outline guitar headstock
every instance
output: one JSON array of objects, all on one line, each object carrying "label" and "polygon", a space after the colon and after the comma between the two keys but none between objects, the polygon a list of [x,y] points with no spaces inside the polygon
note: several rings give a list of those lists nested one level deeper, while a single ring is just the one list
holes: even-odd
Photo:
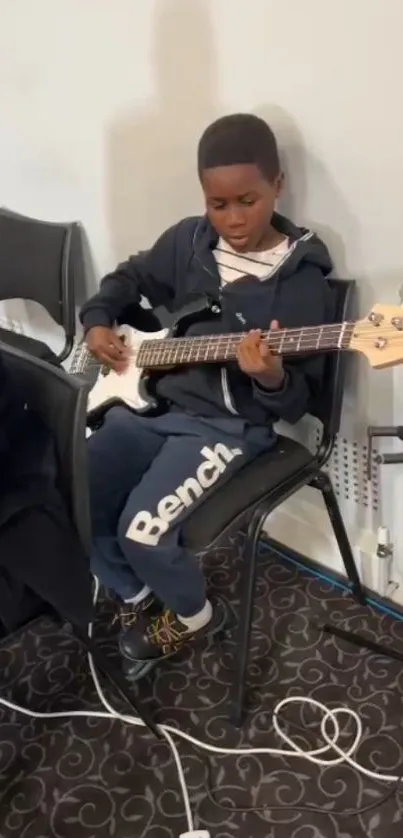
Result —
[{"label": "guitar headstock", "polygon": [[350,348],[365,355],[372,367],[377,368],[385,368],[403,363],[403,307],[375,304],[366,318],[356,322],[350,344]]}]

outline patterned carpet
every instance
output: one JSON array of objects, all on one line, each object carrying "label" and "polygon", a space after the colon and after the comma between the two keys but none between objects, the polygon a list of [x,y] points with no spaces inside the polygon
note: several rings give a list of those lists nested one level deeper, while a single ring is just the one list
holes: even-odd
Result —
[{"label": "patterned carpet", "polygon": [[[399,663],[379,658],[317,633],[309,621],[324,618],[360,630],[403,651],[403,623],[359,607],[337,589],[318,580],[262,549],[252,659],[249,670],[250,708],[244,730],[236,731],[228,720],[232,654],[236,648],[234,638],[225,639],[220,647],[192,648],[142,682],[140,692],[154,710],[156,719],[175,725],[212,744],[232,746],[281,746],[271,726],[272,708],[284,696],[309,695],[333,707],[344,703],[362,715],[364,735],[357,759],[367,767],[403,776],[403,672]],[[0,838],[176,838],[186,827],[176,771],[168,746],[131,727],[109,719],[33,720],[0,707]],[[317,768],[305,760],[263,756],[235,757],[211,756],[178,740],[197,826],[210,830],[212,838],[394,838],[401,838],[403,827],[403,802],[391,784],[381,784],[357,774],[352,767]],[[43,617],[0,645],[0,679],[2,696],[41,712],[99,708],[82,652],[71,635]],[[240,570],[240,539],[236,539],[204,561],[213,593],[223,598],[235,614]],[[294,704],[283,716],[289,730],[306,749],[318,746],[318,715]],[[96,634],[114,654],[116,640],[110,629],[110,605],[101,602]],[[349,722],[343,730],[343,746],[351,742],[352,728]],[[374,807],[359,816],[351,810]],[[106,691],[117,708],[120,703]]]}]

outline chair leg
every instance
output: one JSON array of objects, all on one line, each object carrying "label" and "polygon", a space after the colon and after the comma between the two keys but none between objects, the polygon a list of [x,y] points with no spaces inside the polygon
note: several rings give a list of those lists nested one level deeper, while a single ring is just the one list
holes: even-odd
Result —
[{"label": "chair leg", "polygon": [[257,554],[259,541],[264,522],[268,514],[268,509],[257,508],[249,525],[243,555],[243,569],[241,579],[242,585],[240,606],[239,629],[239,645],[237,649],[235,672],[235,680],[233,694],[231,720],[235,726],[239,727],[242,723],[245,711],[245,695],[247,672],[253,612],[254,597],[256,584]]},{"label": "chair leg", "polygon": [[357,569],[354,557],[336,496],[329,476],[323,472],[319,472],[312,480],[310,485],[321,491],[323,498],[332,526],[347,575],[350,581],[352,588],[352,592],[357,601],[365,605],[366,600]]},{"label": "chair leg", "polygon": [[106,657],[100,649],[98,644],[91,638],[80,628],[74,625],[73,630],[76,636],[91,655],[97,668],[107,677],[111,684],[122,698],[130,709],[130,711],[140,718],[148,728],[157,738],[161,738],[160,732],[148,713],[141,711],[137,702],[129,690],[128,685],[124,677],[121,673]]}]

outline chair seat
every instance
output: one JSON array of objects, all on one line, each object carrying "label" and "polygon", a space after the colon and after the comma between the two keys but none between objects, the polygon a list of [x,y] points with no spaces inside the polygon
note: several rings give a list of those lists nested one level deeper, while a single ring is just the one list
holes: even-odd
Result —
[{"label": "chair seat", "polygon": [[305,473],[316,470],[316,458],[306,447],[287,437],[279,436],[276,447],[246,465],[225,484],[220,488],[219,493],[214,493],[200,504],[184,523],[182,531],[182,543],[193,550],[202,549],[214,543],[233,524],[240,524],[239,516],[248,516],[264,497],[277,490],[284,496],[284,489],[288,479],[293,477],[293,492],[297,486],[296,474],[301,471],[301,486],[307,481]]},{"label": "chair seat", "polygon": [[0,328],[0,341],[14,348],[24,352],[30,355],[43,360],[54,365],[60,366],[58,358],[48,346],[44,342],[10,330]]}]

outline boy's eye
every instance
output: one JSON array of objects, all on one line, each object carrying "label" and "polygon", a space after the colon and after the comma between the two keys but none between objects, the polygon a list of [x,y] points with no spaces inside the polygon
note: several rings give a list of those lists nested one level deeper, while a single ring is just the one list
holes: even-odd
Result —
[{"label": "boy's eye", "polygon": [[223,210],[225,207],[225,202],[215,202],[214,204],[213,202],[212,208],[215,210]]},{"label": "boy's eye", "polygon": [[239,201],[242,205],[251,206],[255,203],[255,199],[250,197],[243,197],[239,199]]}]

